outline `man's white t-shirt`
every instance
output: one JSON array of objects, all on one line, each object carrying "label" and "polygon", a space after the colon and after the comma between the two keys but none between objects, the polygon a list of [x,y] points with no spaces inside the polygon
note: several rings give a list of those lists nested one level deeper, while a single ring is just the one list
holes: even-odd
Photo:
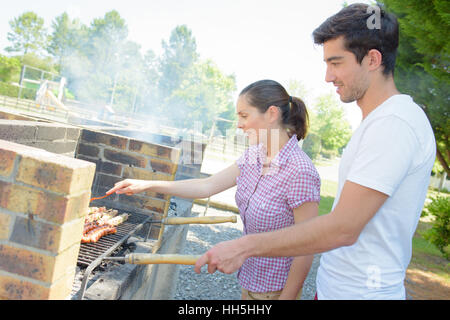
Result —
[{"label": "man's white t-shirt", "polygon": [[412,248],[412,240],[424,203],[430,179],[431,170],[435,160],[436,147],[433,131],[423,110],[408,95],[394,95],[376,108],[364,119],[353,135],[343,153],[339,168],[338,192],[333,205],[333,210],[337,203],[344,184],[347,180],[381,192],[389,196],[383,205],[364,228],[355,244],[338,248],[322,254],[316,280],[318,299],[405,299],[404,277],[411,258]]}]

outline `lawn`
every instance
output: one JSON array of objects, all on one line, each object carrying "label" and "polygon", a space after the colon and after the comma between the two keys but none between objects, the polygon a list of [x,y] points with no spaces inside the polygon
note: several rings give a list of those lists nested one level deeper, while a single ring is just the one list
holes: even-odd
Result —
[{"label": "lawn", "polygon": [[321,183],[321,198],[319,206],[319,215],[321,215],[326,214],[330,212],[333,204],[337,189],[338,185],[337,182],[332,181],[328,180],[322,180]]}]

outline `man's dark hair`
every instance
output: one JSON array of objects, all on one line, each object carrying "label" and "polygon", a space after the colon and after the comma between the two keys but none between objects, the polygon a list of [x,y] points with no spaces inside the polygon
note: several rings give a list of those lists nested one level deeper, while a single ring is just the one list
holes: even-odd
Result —
[{"label": "man's dark hair", "polygon": [[329,40],[344,36],[344,41],[345,49],[355,54],[358,63],[361,63],[363,59],[367,54],[369,50],[374,49],[378,50],[382,55],[383,74],[387,76],[394,73],[394,69],[399,36],[398,23],[396,17],[392,14],[385,12],[379,5],[379,28],[369,25],[375,11],[368,9],[369,5],[358,3],[345,7],[338,13],[330,17],[313,32],[314,44],[322,44]]}]

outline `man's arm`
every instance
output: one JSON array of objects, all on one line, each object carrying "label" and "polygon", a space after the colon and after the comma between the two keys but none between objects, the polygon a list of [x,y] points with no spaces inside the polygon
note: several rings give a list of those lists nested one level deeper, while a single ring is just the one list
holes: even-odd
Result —
[{"label": "man's arm", "polygon": [[[310,255],[306,256],[299,256],[294,258],[285,285],[279,298],[280,300],[295,299],[297,298],[299,292],[303,286],[305,280],[310,270],[314,256],[315,255]],[[318,216],[318,202],[306,202],[301,205],[293,210],[294,218],[296,224],[301,223],[307,220]]]},{"label": "man's arm", "polygon": [[212,273],[218,270],[225,273],[232,273],[238,270],[247,258],[254,256],[301,256],[324,252],[340,247],[354,244],[365,226],[375,214],[387,199],[387,195],[378,191],[360,185],[347,180],[341,193],[339,202],[331,213],[310,219],[306,221],[284,229],[266,233],[250,234],[235,240],[220,243],[209,250],[198,260],[195,266],[195,270],[198,274],[202,266],[208,263],[208,272]]}]

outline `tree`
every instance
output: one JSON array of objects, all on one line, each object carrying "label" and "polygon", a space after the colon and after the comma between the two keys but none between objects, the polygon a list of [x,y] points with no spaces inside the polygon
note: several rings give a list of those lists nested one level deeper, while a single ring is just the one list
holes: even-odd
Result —
[{"label": "tree", "polygon": [[183,81],[188,75],[188,71],[196,61],[198,57],[196,50],[197,47],[195,39],[192,35],[192,31],[185,25],[181,25],[176,27],[171,33],[169,41],[170,42],[162,41],[163,53],[160,62],[160,70],[161,76],[159,82],[159,89],[162,98],[169,98],[174,90],[180,86]]},{"label": "tree", "polygon": [[[313,152],[317,152],[317,137],[320,137],[320,146],[319,150],[323,152],[323,149],[335,154],[340,154],[350,138],[352,133],[350,124],[345,119],[345,113],[343,108],[331,93],[319,96],[316,101],[313,108],[309,109],[310,127],[310,132],[305,141],[306,145],[311,144],[311,150],[316,150]],[[307,142],[308,138],[314,140]]]},{"label": "tree", "polygon": [[47,39],[46,31],[44,27],[44,22],[43,18],[38,17],[36,13],[29,11],[16,18],[9,22],[12,31],[7,33],[7,39],[13,44],[4,49],[8,52],[17,52],[25,54],[32,51],[34,52],[38,52],[45,48]]},{"label": "tree", "polygon": [[83,38],[82,35],[83,26],[78,19],[71,20],[67,13],[66,12],[55,18],[55,19],[52,23],[52,27],[53,31],[49,37],[49,43],[47,50],[51,55],[57,59],[60,71],[64,64],[64,59],[68,57],[78,50]]},{"label": "tree", "polygon": [[[228,111],[233,108],[232,94],[236,89],[235,79],[234,75],[224,75],[214,63],[210,60],[200,61],[194,64],[183,81],[178,88],[174,89],[172,95],[167,101],[166,111],[171,109],[177,112],[170,113],[177,127],[192,128],[195,121],[201,121],[203,130],[208,130],[217,116],[221,115],[225,117]],[[220,128],[228,128],[223,123]]]},{"label": "tree", "polygon": [[126,39],[128,34],[128,30],[124,19],[122,19],[117,11],[113,10],[105,14],[103,18],[95,18],[89,27],[81,26],[75,34],[75,38],[68,50],[71,52],[63,66],[63,74],[68,77],[68,85],[72,91],[76,94],[79,99],[103,105],[110,103],[112,97],[116,98],[115,89],[120,92],[122,88],[117,84],[120,79],[120,75],[123,70],[123,64],[128,58],[122,54],[126,49]]},{"label": "tree", "polygon": [[420,0],[383,0],[387,10],[394,13],[398,18],[400,29],[399,47],[397,57],[395,76],[396,85],[401,92],[411,95],[418,104],[422,107],[429,119],[435,135],[437,146],[437,159],[450,177],[450,76],[449,72],[450,58],[450,36],[448,31],[450,27],[450,2],[443,0],[426,1]]}]

